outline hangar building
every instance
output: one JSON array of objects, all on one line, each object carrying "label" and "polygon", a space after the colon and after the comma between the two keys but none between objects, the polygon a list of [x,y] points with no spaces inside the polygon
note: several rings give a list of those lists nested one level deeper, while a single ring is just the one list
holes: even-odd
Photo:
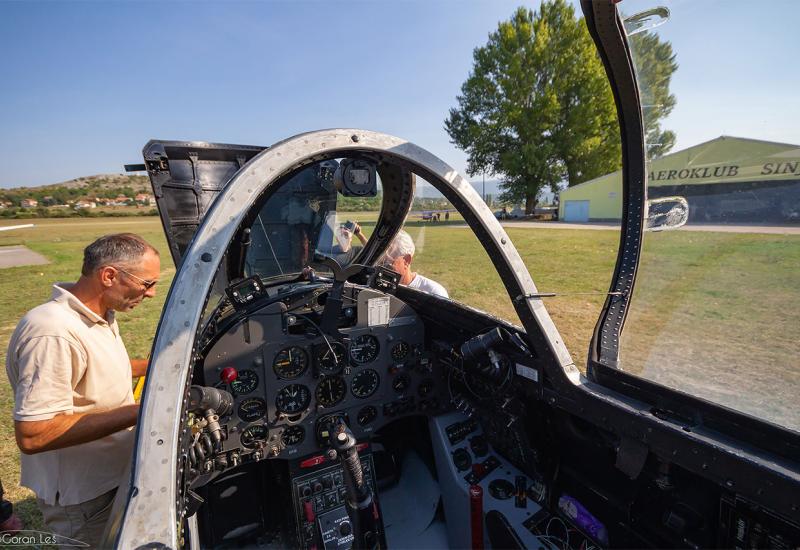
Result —
[{"label": "hangar building", "polygon": [[[722,136],[713,140],[653,160],[648,167],[648,199],[681,195],[689,202],[689,223],[783,223],[800,221],[800,146],[759,140]],[[561,191],[559,198],[559,219],[568,222],[606,221],[620,221],[622,211],[622,178],[620,170]]]}]

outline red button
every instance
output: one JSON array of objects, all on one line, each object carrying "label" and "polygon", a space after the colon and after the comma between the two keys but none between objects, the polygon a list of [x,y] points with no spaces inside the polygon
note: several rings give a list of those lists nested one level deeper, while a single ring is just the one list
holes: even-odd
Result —
[{"label": "red button", "polygon": [[228,384],[232,383],[234,381],[238,378],[238,374],[237,370],[233,367],[225,367],[220,374],[220,379],[224,382]]},{"label": "red button", "polygon": [[474,463],[472,466],[472,471],[474,475],[480,478],[484,476],[485,472],[485,468],[483,464],[479,463]]},{"label": "red button", "polygon": [[312,523],[314,522],[315,518],[314,510],[313,509],[312,502],[309,500],[303,502],[305,518],[307,522]]}]

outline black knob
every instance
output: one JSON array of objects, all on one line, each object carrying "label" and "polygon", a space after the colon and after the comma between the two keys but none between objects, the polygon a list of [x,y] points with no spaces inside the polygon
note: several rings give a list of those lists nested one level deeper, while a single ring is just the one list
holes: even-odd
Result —
[{"label": "black knob", "polygon": [[307,485],[302,488],[302,494],[305,498],[306,497],[310,496],[312,492],[310,487]]},{"label": "black knob", "polygon": [[343,522],[340,524],[339,531],[341,536],[347,536],[351,534],[352,532],[352,528],[350,523],[348,522]]},{"label": "black knob", "polygon": [[323,489],[323,485],[318,481],[314,483],[313,488],[314,493],[320,493]]}]

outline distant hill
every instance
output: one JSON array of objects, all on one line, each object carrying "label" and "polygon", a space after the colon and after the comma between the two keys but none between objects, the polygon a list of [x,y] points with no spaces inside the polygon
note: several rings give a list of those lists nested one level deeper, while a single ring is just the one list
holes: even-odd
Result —
[{"label": "distant hill", "polygon": [[91,175],[57,183],[33,187],[0,188],[0,202],[7,202],[17,207],[23,199],[34,199],[40,203],[44,202],[54,204],[67,204],[82,200],[106,198],[111,199],[121,195],[132,198],[141,193],[152,194],[149,177],[140,175],[108,174]]}]

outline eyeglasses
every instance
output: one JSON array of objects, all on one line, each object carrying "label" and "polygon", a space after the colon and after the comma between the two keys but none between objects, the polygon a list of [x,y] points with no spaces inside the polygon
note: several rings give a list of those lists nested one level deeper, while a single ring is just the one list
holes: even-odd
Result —
[{"label": "eyeglasses", "polygon": [[137,280],[143,285],[145,290],[148,290],[155,286],[158,282],[158,280],[149,280],[143,279],[127,271],[116,266],[111,266],[116,269]]}]

